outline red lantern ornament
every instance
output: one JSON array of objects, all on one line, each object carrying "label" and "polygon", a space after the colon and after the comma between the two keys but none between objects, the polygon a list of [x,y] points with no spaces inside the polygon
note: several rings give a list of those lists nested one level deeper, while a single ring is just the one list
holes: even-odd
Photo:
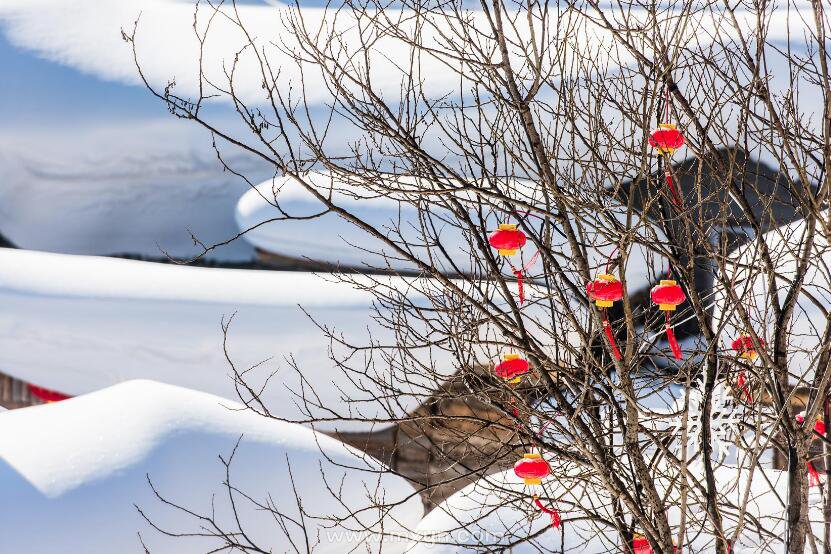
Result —
[{"label": "red lantern ornament", "polygon": [[679,131],[675,125],[667,123],[661,123],[651,134],[649,140],[650,145],[658,150],[659,155],[670,156],[679,148],[683,146],[685,142],[683,134]]},{"label": "red lantern ornament", "polygon": [[615,301],[622,300],[623,294],[622,283],[616,279],[614,275],[608,274],[599,274],[595,280],[586,285],[586,290],[590,299],[594,301],[599,308],[608,308],[613,307]]},{"label": "red lantern ornament", "polygon": [[489,242],[492,247],[498,250],[499,256],[513,256],[524,246],[527,240],[526,236],[521,230],[517,229],[517,225],[513,224],[501,224],[496,231],[491,234],[489,238]]},{"label": "red lantern ornament", "polygon": [[[754,361],[758,354],[753,345],[752,338],[748,334],[743,334],[733,341],[731,346],[738,354],[741,358]],[[764,340],[760,338],[759,342],[762,347],[766,346]]]},{"label": "red lantern ornament", "polygon": [[[551,470],[549,464],[543,459],[539,453],[532,452],[524,454],[523,458],[516,462],[514,466],[514,471],[517,476],[523,479],[526,485],[540,485],[543,479],[549,475]],[[558,511],[554,508],[548,508],[544,506],[540,500],[538,495],[534,494],[532,497],[533,502],[540,511],[550,516],[552,527],[558,528],[562,522]]]},{"label": "red lantern ornament", "polygon": [[633,542],[632,546],[634,554],[653,554],[653,550],[648,540],[645,536],[636,533],[633,537]]},{"label": "red lantern ornament", "polygon": [[[633,534],[633,540],[632,547],[634,554],[654,554],[654,551],[649,543],[648,539],[644,535],[640,534]],[[673,547],[673,552],[676,553],[678,552],[678,548],[675,544]]]},{"label": "red lantern ornament", "polygon": [[32,395],[46,403],[49,403],[61,401],[71,398],[71,397],[65,394],[30,384],[28,384],[28,390]]},{"label": "red lantern ornament", "polygon": [[[820,416],[816,421],[813,430],[818,434],[824,436],[826,433],[826,426],[822,418]],[[800,424],[804,424],[806,413],[807,412],[803,411],[795,416],[795,420]]]},{"label": "red lantern ornament", "polygon": [[682,354],[671,325],[670,316],[670,312],[675,311],[678,305],[682,304],[686,299],[683,289],[673,280],[661,280],[659,284],[652,288],[650,296],[653,303],[657,304],[660,310],[665,312],[666,318],[665,328],[668,341],[672,350],[674,357],[678,360],[682,359]]},{"label": "red lantern ornament", "polygon": [[[740,358],[751,361],[755,360],[758,354],[753,345],[752,337],[746,334],[741,334],[738,338],[733,341],[731,347],[736,351]],[[752,403],[752,396],[749,390],[744,369],[740,369],[736,383],[739,390],[744,392],[745,398],[747,402]],[[760,344],[764,347],[765,343],[760,337],[759,340]]]},{"label": "red lantern ornament", "polygon": [[[673,154],[675,150],[683,146],[685,140],[683,136],[676,126],[671,124],[659,124],[658,128],[652,132],[648,143],[653,147],[657,149],[659,154],[668,158]],[[669,191],[671,200],[676,207],[681,208],[682,205],[681,198],[676,189],[673,178],[669,162],[664,163],[664,169],[666,184]]]},{"label": "red lantern ornament", "polygon": [[601,311],[603,329],[608,339],[611,346],[613,356],[618,360],[622,358],[621,354],[616,344],[608,318],[607,308],[612,307],[615,301],[621,300],[623,296],[623,292],[622,283],[610,274],[599,274],[596,279],[586,285],[586,289],[589,299],[594,301],[597,306]]},{"label": "red lantern ornament", "polygon": [[[819,486],[821,483],[819,473],[810,461],[807,464],[807,469],[809,477],[809,486]],[[813,432],[821,436],[825,436],[826,432],[826,426],[822,418],[817,418],[813,430]],[[800,424],[805,422],[806,411],[803,411],[798,414],[795,417],[796,422]]]},{"label": "red lantern ornament", "polygon": [[658,304],[659,309],[663,311],[675,311],[677,306],[685,302],[686,298],[685,294],[682,288],[677,284],[675,280],[661,280],[659,284],[652,288],[651,293],[651,299],[653,303]]},{"label": "red lantern ornament", "polygon": [[529,363],[517,354],[504,354],[503,361],[495,366],[494,371],[497,376],[509,383],[516,383],[520,381],[523,375],[529,371]]},{"label": "red lantern ornament", "polygon": [[516,462],[514,466],[514,471],[517,476],[523,479],[526,485],[540,485],[543,478],[547,477],[550,473],[550,465],[543,459],[539,453],[525,453],[523,458]]}]

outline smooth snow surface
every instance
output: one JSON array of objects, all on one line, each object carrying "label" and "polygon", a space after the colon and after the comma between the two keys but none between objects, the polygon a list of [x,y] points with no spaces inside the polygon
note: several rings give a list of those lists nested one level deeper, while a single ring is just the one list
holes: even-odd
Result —
[{"label": "smooth snow surface", "polygon": [[[7,32],[12,43],[33,50],[44,57],[105,79],[132,84],[140,83],[130,48],[121,38],[121,29],[130,33],[141,13],[136,41],[139,62],[149,82],[160,89],[175,79],[177,94],[185,96],[199,93],[199,42],[194,32],[194,2],[170,0],[115,0],[104,3],[93,0],[5,0],[0,7],[0,19],[7,21]],[[316,70],[298,62],[287,51],[299,51],[298,41],[289,30],[292,16],[287,3],[272,2],[273,5],[245,4],[221,7],[225,14],[241,19],[256,46],[245,51],[246,36],[226,17],[213,18],[201,58],[206,81],[228,86],[225,71],[239,53],[235,74],[234,91],[248,104],[265,102],[262,74],[252,49],[268,56],[270,70],[276,77],[276,86],[288,91],[290,84],[312,103],[321,103],[332,97]],[[370,58],[373,85],[382,96],[399,94],[402,77],[415,70],[414,78],[423,82],[427,94],[435,97],[458,90],[458,75],[433,56],[422,52],[416,65],[397,65],[402,60],[408,60],[411,53],[405,42],[365,32],[375,14],[369,9],[358,19],[348,10],[303,7],[303,24],[310,33],[326,38],[337,34],[339,42],[329,52],[344,61],[363,44],[371,41]],[[577,40],[570,39],[564,51],[579,50],[599,63],[613,66],[634,62],[631,56],[613,47],[612,34],[581,21]],[[690,45],[706,48],[716,30],[728,36],[735,34],[718,12],[696,13],[687,29]],[[770,40],[800,36],[808,22],[782,8],[769,20]],[[447,51],[447,21],[426,16],[438,29],[430,25],[418,26],[426,45],[441,53]],[[566,9],[561,15],[549,14],[548,33],[561,26],[571,34],[576,17]],[[511,56],[522,56],[529,37],[527,30],[512,32],[509,25]],[[481,9],[468,11],[469,23],[487,36],[487,20]],[[205,32],[212,12],[203,4],[196,18],[198,31]],[[745,21],[755,23],[755,13],[737,9],[734,13],[740,25]],[[392,21],[408,19],[413,13],[390,8],[386,11]],[[646,10],[629,9],[629,16],[648,18]],[[444,59],[452,68],[457,62],[448,54]],[[491,45],[485,42],[481,50],[488,51]],[[610,50],[618,59],[608,60]],[[71,26],[73,33],[59,32]]]},{"label": "smooth snow surface", "polygon": [[[230,467],[231,484],[258,502],[270,502],[287,517],[299,518],[292,480],[303,505],[310,543],[319,542],[319,552],[343,553],[351,548],[379,550],[378,536],[346,533],[364,524],[377,531],[378,512],[369,508],[360,517],[337,525],[319,517],[345,515],[341,500],[352,510],[372,506],[371,497],[403,502],[383,519],[387,532],[413,527],[422,515],[421,502],[405,479],[377,473],[381,465],[337,441],[302,426],[266,419],[216,396],[149,381],[130,381],[84,396],[57,403],[0,413],[0,486],[3,492],[0,502],[0,552],[111,554],[142,551],[137,532],[153,553],[204,552],[223,544],[215,539],[197,538],[172,539],[155,532],[140,516],[134,503],[158,526],[170,532],[197,532],[207,524],[159,502],[148,485],[146,474],[163,497],[202,515],[210,515],[213,498],[217,522],[224,530],[235,531],[226,489],[222,486],[226,471],[218,456],[228,460],[237,441],[242,437]],[[245,532],[261,547],[278,553],[293,549],[275,520],[235,493]],[[286,521],[289,536],[296,544],[305,544],[301,529]],[[384,546],[384,552],[398,550],[397,543]]]},{"label": "smooth snow surface", "polygon": [[[186,95],[197,94],[199,87],[199,43],[193,29],[196,2],[171,0],[115,0],[104,3],[93,0],[5,0],[0,7],[0,20],[6,20],[8,34],[12,43],[35,51],[42,56],[104,79],[131,84],[140,83],[129,45],[122,40],[121,29],[130,33],[140,16],[136,41],[139,62],[148,80],[160,89],[175,78],[177,94]],[[290,84],[299,85],[301,68],[292,57],[282,52],[283,45],[296,50],[299,44],[287,32],[287,4],[277,2],[273,5],[240,3],[236,10],[259,48],[265,48],[279,86],[288,91]],[[231,22],[222,16],[212,20],[210,39],[205,43],[204,60],[205,77],[215,83],[227,83],[224,71],[246,43],[246,36]],[[409,50],[402,42],[387,38],[376,44],[373,59],[373,75],[377,85],[387,92],[397,92],[402,72],[393,60],[407,59]],[[304,23],[312,28],[322,26],[333,33],[344,33],[342,37],[350,49],[359,46],[355,17],[344,13],[337,18],[322,8],[304,8]],[[235,89],[248,103],[263,103],[262,77],[255,58],[243,50],[236,73]],[[317,71],[309,71],[303,75],[307,98],[316,104],[331,97]],[[430,86],[445,91],[453,87],[455,80],[451,72],[441,71],[439,63],[425,58],[422,71],[432,71]],[[210,7],[202,5],[197,18],[200,33],[208,26]],[[226,15],[234,15],[231,5],[221,8]],[[73,33],[57,32],[71,25]]]},{"label": "smooth snow surface", "polygon": [[[245,376],[256,389],[275,371],[261,397],[272,414],[296,421],[307,419],[300,393],[316,406],[311,412],[320,417],[334,417],[329,409],[344,417],[364,418],[400,416],[419,404],[433,389],[433,384],[399,383],[377,352],[355,355],[347,362],[354,371],[338,369],[330,358],[330,341],[304,311],[354,345],[394,344],[393,334],[374,321],[373,296],[329,276],[304,273],[198,268],[115,259],[0,249],[0,300],[5,308],[0,313],[0,371],[43,387],[76,396],[131,379],[146,378],[216,394],[228,399],[238,399],[232,369],[224,354],[221,321],[234,315],[228,334],[227,352],[239,372],[264,362]],[[360,372],[367,372],[398,390],[413,391],[413,395],[385,395]],[[443,351],[430,352],[438,373],[454,370]],[[322,428],[366,428],[370,422],[319,423]],[[409,296],[407,280],[390,278],[386,282]],[[341,360],[347,351],[335,344],[332,350]],[[409,298],[418,304],[419,296],[413,292]]]},{"label": "smooth snow surface", "polygon": [[[166,119],[136,122],[127,120],[105,124],[48,127],[48,133],[19,129],[0,132],[0,232],[21,248],[76,254],[108,255],[126,253],[162,258],[165,252],[178,257],[192,257],[202,252],[193,242],[190,232],[207,245],[228,240],[236,234],[233,210],[238,198],[248,188],[245,183],[222,169],[210,144],[210,138],[194,127],[186,127],[182,122]],[[208,259],[245,261],[253,258],[253,249],[243,241],[236,241],[207,254]],[[262,165],[229,152],[228,163],[238,170],[265,177]]]}]

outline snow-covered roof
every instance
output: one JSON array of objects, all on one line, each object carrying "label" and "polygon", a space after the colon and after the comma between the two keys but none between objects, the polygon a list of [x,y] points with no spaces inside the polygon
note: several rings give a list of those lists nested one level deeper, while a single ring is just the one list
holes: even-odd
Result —
[{"label": "snow-covered roof", "polygon": [[[117,259],[0,249],[0,298],[5,307],[0,314],[0,368],[2,372],[46,388],[76,396],[127,380],[145,378],[208,392],[229,399],[238,399],[230,365],[223,349],[222,320],[234,316],[228,332],[227,353],[239,372],[264,362],[245,376],[255,388],[276,371],[261,396],[272,414],[294,420],[307,419],[299,393],[303,393],[321,408],[312,412],[317,416],[332,417],[328,409],[359,419],[402,415],[419,405],[436,383],[401,382],[378,355],[360,354],[347,362],[356,372],[338,370],[330,357],[330,347],[340,360],[348,352],[331,342],[309,316],[355,345],[395,345],[393,333],[374,319],[373,295],[324,274],[188,267]],[[389,395],[356,371],[365,371],[398,390],[411,390],[415,395]],[[408,287],[405,279],[390,278],[383,281],[418,304],[420,295]],[[439,374],[454,370],[448,356],[441,349],[429,352]],[[320,423],[323,428],[365,428],[372,423]]]},{"label": "snow-covered roof", "polygon": [[[312,219],[286,220],[287,216],[298,218],[324,213],[326,207],[291,176],[269,179],[245,193],[238,202],[236,216],[239,229],[246,232],[244,238],[258,248],[271,253],[347,266],[387,268],[402,270],[418,269],[413,263],[402,259],[389,247],[349,221],[332,212]],[[406,244],[419,259],[446,272],[470,272],[475,266],[475,238],[458,227],[455,217],[433,205],[429,214],[413,198],[402,193],[397,196],[385,194],[382,187],[371,182],[353,183],[327,173],[310,173],[303,176],[304,182],[326,196],[331,194],[335,204],[389,235],[392,240]],[[625,208],[612,205],[602,214],[586,215],[581,235],[591,267],[600,271],[616,247],[609,237],[616,236],[609,223],[626,225]],[[647,247],[635,244],[629,253],[626,272],[628,283],[633,290],[648,284],[662,269],[662,260],[649,252]],[[553,233],[551,253],[567,272],[577,272],[570,246],[562,233]],[[527,180],[511,179],[504,187],[506,193],[531,201],[540,195],[539,187]],[[632,220],[641,242],[645,244],[663,237],[659,230],[636,216]],[[416,188],[415,179],[404,176],[389,176],[391,189]],[[500,222],[494,214],[486,214],[484,233],[494,230]],[[426,248],[437,235],[450,260],[446,260],[436,248]],[[541,264],[539,260],[526,271],[532,277],[540,272]],[[523,250],[523,261],[533,257],[533,244]],[[471,200],[460,194],[459,199],[475,207]],[[425,190],[434,190],[438,183],[424,185]],[[536,227],[536,220],[530,218],[528,225]],[[474,222],[478,214],[471,213]]]},{"label": "snow-covered roof", "polygon": [[[828,268],[831,261],[831,248],[822,233],[817,233],[814,244],[807,258],[808,269],[792,320],[787,343],[788,353],[788,367],[792,382],[806,384],[804,380],[812,378],[821,347],[827,318],[826,313],[831,300],[831,274]],[[761,255],[761,250],[754,241],[732,252],[727,263],[727,277],[731,287],[740,300],[741,309],[746,310],[754,331],[764,340],[770,342],[776,319],[769,297],[768,277]],[[804,219],[765,233],[763,239],[768,248],[776,276],[776,294],[782,303],[791,287],[806,238]],[[713,306],[714,320],[719,325],[724,324],[720,346],[727,351],[731,348],[731,342],[746,330],[739,314],[739,308],[727,300],[727,291],[721,286],[715,297]]]},{"label": "snow-covered roof", "polygon": [[[269,67],[283,90],[303,85],[303,95],[314,104],[324,102],[332,97],[319,74],[290,54],[301,47],[289,32],[291,2],[241,3],[237,6],[221,6],[227,17],[212,18],[211,32],[200,56],[200,43],[194,31],[194,2],[170,0],[119,1],[102,4],[93,0],[6,0],[0,8],[0,18],[6,20],[11,41],[49,58],[105,79],[134,84],[139,82],[128,45],[123,44],[119,30],[130,31],[141,13],[138,41],[139,60],[149,81],[161,90],[174,77],[179,96],[197,94],[202,71],[209,82],[227,85],[226,68],[239,55],[234,88],[247,104],[264,102],[263,78],[252,49],[269,57]],[[440,62],[436,54],[448,50],[449,22],[427,11],[421,15],[432,24],[417,26],[422,40],[435,51],[430,55],[423,53],[415,67],[397,62],[409,59],[410,49],[404,41],[395,39],[391,33],[379,33],[371,42],[369,67],[374,85],[383,96],[400,93],[401,77],[416,70],[429,94],[437,97],[458,90],[458,75],[444,64],[457,64],[449,56]],[[611,33],[577,16],[577,11],[565,10],[549,13],[545,33],[569,42],[567,52],[580,50],[597,63],[614,65],[632,63],[634,58],[616,45]],[[303,8],[303,24],[309,32],[338,37],[337,46],[329,49],[329,55],[347,57],[366,42],[374,10],[361,11],[361,21],[351,11],[313,7]],[[736,33],[717,8],[689,12],[688,24],[680,24],[677,10],[662,11],[662,26],[680,42],[706,49],[718,32],[731,37]],[[772,41],[801,36],[808,23],[797,10],[799,3],[791,3],[766,21]],[[511,56],[524,56],[531,31],[513,25],[506,28]],[[614,23],[623,15],[648,22],[652,12],[631,7],[623,11],[605,5],[606,15]],[[411,11],[387,8],[391,22],[400,20],[403,31],[415,32]],[[465,11],[466,25],[487,29],[487,16],[482,10]],[[756,25],[756,13],[738,7],[732,11],[739,24]],[[197,29],[202,33],[211,19],[211,10],[204,6],[199,13]],[[238,17],[246,27],[247,35],[237,28],[230,17]],[[482,35],[481,51],[492,50]],[[256,48],[242,49],[251,36]],[[71,24],[74,33],[55,32]],[[577,72],[576,63],[563,66]],[[538,21],[537,38],[544,36]],[[545,57],[544,62],[557,64]]]},{"label": "snow-covered roof", "polygon": [[[422,515],[421,499],[404,479],[379,472],[380,464],[344,444],[305,427],[264,418],[216,396],[149,381],[130,381],[84,396],[57,403],[0,413],[0,484],[3,490],[3,516],[0,520],[0,548],[5,552],[82,552],[89,554],[141,551],[138,534],[152,552],[204,552],[223,543],[212,538],[173,539],[157,533],[141,518],[136,505],[158,526],[170,532],[196,532],[209,525],[161,503],[150,488],[147,478],[164,498],[206,516],[214,508],[218,525],[232,532],[236,529],[224,483],[225,469],[218,456],[228,460],[240,440],[230,466],[231,484],[258,502],[269,502],[287,517],[300,519],[294,490],[301,500],[310,543],[320,542],[319,552],[343,553],[350,548],[379,550],[378,535],[346,531],[378,530],[381,519],[371,500],[382,498],[390,505],[401,502],[382,518],[385,531],[392,534],[414,526]],[[236,494],[235,499],[247,535],[262,547],[281,553],[292,548],[276,520]],[[285,521],[289,537],[297,544],[305,544],[301,528]],[[335,524],[329,518],[367,507],[356,519]],[[384,552],[398,550],[399,541],[384,545]]]},{"label": "snow-covered roof", "polygon": [[[82,111],[83,123],[70,124],[58,118],[54,124],[36,128],[7,127],[0,131],[0,232],[21,248],[76,254],[107,255],[124,253],[159,258],[166,252],[172,256],[188,258],[202,253],[202,248],[194,244],[191,233],[206,245],[228,240],[237,233],[233,213],[238,197],[247,189],[245,183],[223,170],[211,145],[210,137],[175,120],[132,120],[113,118],[101,123],[88,111]],[[254,257],[253,249],[244,241],[236,241],[206,254],[208,259],[247,261]],[[261,179],[268,175],[261,164],[233,153],[227,153],[229,163],[239,170]],[[118,97],[108,100],[129,105],[129,100]],[[97,87],[100,83],[91,82],[88,87]]]}]

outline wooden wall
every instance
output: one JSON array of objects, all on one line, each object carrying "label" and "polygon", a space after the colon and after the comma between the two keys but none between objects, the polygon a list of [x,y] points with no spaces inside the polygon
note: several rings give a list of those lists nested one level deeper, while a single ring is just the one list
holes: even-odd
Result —
[{"label": "wooden wall", "polygon": [[0,406],[9,409],[13,409],[30,406],[41,403],[41,401],[31,395],[29,391],[27,383],[4,374],[0,374]]}]

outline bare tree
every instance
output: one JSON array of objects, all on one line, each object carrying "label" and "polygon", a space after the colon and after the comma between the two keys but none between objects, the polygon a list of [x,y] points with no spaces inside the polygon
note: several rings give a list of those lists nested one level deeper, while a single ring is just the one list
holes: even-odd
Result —
[{"label": "bare tree", "polygon": [[[742,536],[754,536],[760,550],[831,552],[827,523],[822,534],[809,521],[811,467],[826,467],[814,445],[828,453],[829,435],[819,436],[810,424],[828,412],[831,323],[827,306],[828,162],[831,151],[831,86],[826,36],[830,23],[823,3],[720,1],[524,3],[459,1],[380,3],[350,0],[324,9],[279,8],[284,29],[272,37],[254,36],[235,2],[200,2],[193,29],[203,47],[219,25],[242,37],[238,55],[224,61],[221,83],[200,62],[200,96],[180,97],[173,82],[159,90],[141,73],[141,24],[125,35],[147,88],[177,117],[193,121],[214,135],[220,161],[228,148],[242,150],[274,167],[274,221],[296,218],[281,205],[280,183],[291,178],[324,207],[364,232],[376,261],[359,273],[332,274],[376,295],[379,320],[395,331],[396,343],[349,344],[323,321],[320,329],[350,354],[333,358],[338,368],[372,391],[389,416],[373,418],[428,437],[441,426],[446,440],[433,451],[455,466],[445,480],[416,483],[428,493],[439,485],[452,489],[510,467],[522,452],[540,451],[551,461],[551,480],[587,491],[582,502],[567,503],[547,485],[538,492],[541,506],[559,505],[564,528],[582,518],[632,552],[635,535],[643,535],[656,553],[689,548],[705,534],[712,550],[727,554]],[[786,520],[777,526],[750,509],[759,486],[773,492],[770,453],[786,460],[787,494],[781,500]],[[384,198],[419,215],[373,225],[347,200]],[[310,411],[305,423],[362,418],[359,410],[317,405],[312,382],[297,393]],[[622,286],[622,300],[608,309],[595,307],[585,290],[600,274],[614,274]],[[487,239],[499,224],[514,224],[528,239],[518,256],[500,256]],[[686,298],[670,316],[649,301],[649,288],[662,278],[677,281]],[[493,374],[494,361],[510,351],[531,362],[519,386]],[[654,128],[677,123],[687,142],[675,157],[648,142]],[[233,104],[243,128],[232,130],[214,123],[204,105],[217,96]],[[243,400],[252,409],[271,417],[245,371],[235,371]],[[262,97],[252,99],[236,91],[238,74],[254,70],[262,82]],[[497,412],[444,413],[443,402],[461,395]],[[300,77],[287,84],[274,61],[278,54],[296,64]],[[424,409],[402,416],[395,403],[407,396],[421,398]],[[819,311],[808,326],[795,324],[806,297]],[[449,353],[454,367],[437,367],[431,352]],[[347,147],[331,136],[332,129],[349,125]],[[513,492],[517,509],[533,510],[525,492]],[[679,356],[663,342],[673,331],[682,344]],[[826,521],[831,513],[831,490],[824,491]],[[663,394],[670,398],[659,410],[654,401]],[[323,105],[310,99],[326,91]],[[412,290],[428,301],[415,303]]]}]

